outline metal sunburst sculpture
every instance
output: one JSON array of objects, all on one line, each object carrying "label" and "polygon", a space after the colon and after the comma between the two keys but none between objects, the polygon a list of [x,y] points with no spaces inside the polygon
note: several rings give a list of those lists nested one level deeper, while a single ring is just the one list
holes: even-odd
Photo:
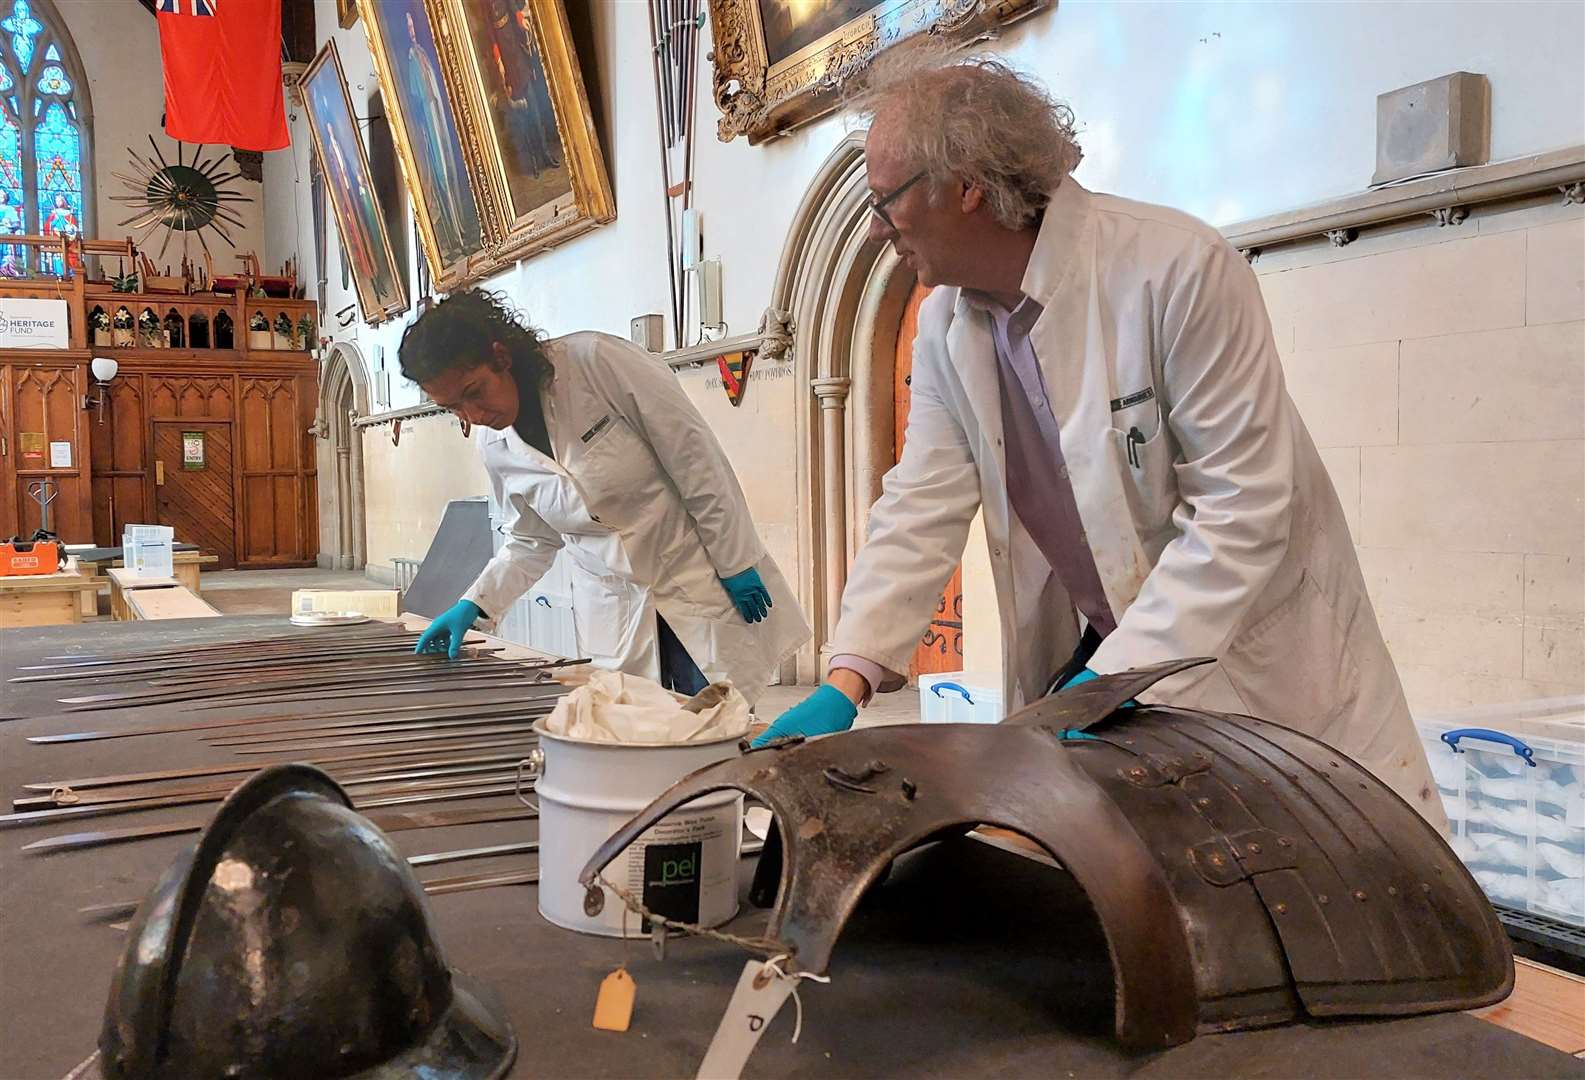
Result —
[{"label": "metal sunburst sculpture", "polygon": [[227,226],[240,229],[244,224],[231,206],[253,201],[229,184],[242,178],[240,171],[221,172],[225,156],[224,148],[212,159],[202,160],[204,146],[198,146],[190,163],[185,162],[183,144],[177,142],[178,160],[174,165],[168,163],[151,135],[154,158],[145,158],[128,149],[135,175],[112,174],[134,193],[112,196],[113,200],[131,204],[139,211],[118,225],[144,231],[137,239],[139,248],[161,226],[167,231],[159,256],[163,257],[174,232],[183,233],[183,252],[186,256],[187,234],[194,234],[206,254],[210,252],[203,231],[211,229],[233,249],[236,245],[227,231]]}]

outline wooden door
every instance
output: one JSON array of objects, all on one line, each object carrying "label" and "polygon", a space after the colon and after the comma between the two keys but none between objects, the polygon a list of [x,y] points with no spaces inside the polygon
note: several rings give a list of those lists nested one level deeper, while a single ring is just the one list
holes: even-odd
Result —
[{"label": "wooden door", "polygon": [[89,543],[93,540],[91,495],[88,464],[89,440],[82,403],[84,369],[75,363],[56,364],[12,362],[5,385],[9,413],[7,443],[11,501],[16,527],[6,532],[30,536],[41,524],[40,506],[29,490],[42,482],[49,485],[55,494],[47,509],[49,530],[68,543]]},{"label": "wooden door", "polygon": [[220,569],[236,566],[234,485],[231,423],[190,421],[161,421],[153,423],[153,445],[157,523],[173,527],[176,541],[196,544],[206,553],[218,555]]},{"label": "wooden door", "polygon": [[95,544],[110,547],[120,546],[125,525],[150,522],[152,510],[147,497],[150,454],[145,451],[149,433],[143,390],[143,375],[123,373],[96,391],[101,402],[89,415],[92,432],[92,484]]},{"label": "wooden door", "polygon": [[0,364],[0,541],[6,540],[20,532],[16,503],[17,486],[15,472],[16,443],[14,426],[12,422],[12,397],[10,391],[10,368]]},{"label": "wooden door", "polygon": [[[963,670],[963,616],[962,569],[961,564],[954,572],[938,602],[930,624],[917,646],[911,665],[910,675],[957,671]],[[894,367],[895,451],[899,460],[904,447],[911,397],[911,380],[914,340],[917,333],[919,307],[932,290],[917,284],[907,303],[898,336]]]},{"label": "wooden door", "polygon": [[311,564],[308,538],[318,539],[316,482],[308,464],[314,461],[307,433],[317,388],[306,379],[268,376],[239,377],[240,509],[242,519],[239,558],[245,569]]}]

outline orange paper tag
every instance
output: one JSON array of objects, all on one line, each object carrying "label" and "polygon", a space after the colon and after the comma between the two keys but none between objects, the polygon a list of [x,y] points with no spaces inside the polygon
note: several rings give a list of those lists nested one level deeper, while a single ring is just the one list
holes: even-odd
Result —
[{"label": "orange paper tag", "polygon": [[592,1026],[597,1029],[621,1032],[627,1031],[631,1021],[637,985],[623,966],[614,971],[602,980],[597,996]]}]

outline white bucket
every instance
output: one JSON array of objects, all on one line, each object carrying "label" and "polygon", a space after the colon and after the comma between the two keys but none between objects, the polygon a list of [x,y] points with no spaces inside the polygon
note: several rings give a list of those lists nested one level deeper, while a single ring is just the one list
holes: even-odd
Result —
[{"label": "white bucket", "polygon": [[[536,787],[540,809],[538,906],[542,916],[556,926],[606,936],[623,935],[625,903],[608,889],[601,915],[587,916],[578,874],[603,842],[673,784],[699,768],[736,756],[737,736],[696,743],[641,744],[582,741],[546,732],[542,719],[535,725],[541,749]],[[657,914],[706,927],[719,926],[734,917],[738,909],[737,875],[742,827],[742,792],[723,791],[697,799],[665,817],[615,858],[602,872]],[[633,937],[649,932],[641,916],[628,912],[625,931]]]}]

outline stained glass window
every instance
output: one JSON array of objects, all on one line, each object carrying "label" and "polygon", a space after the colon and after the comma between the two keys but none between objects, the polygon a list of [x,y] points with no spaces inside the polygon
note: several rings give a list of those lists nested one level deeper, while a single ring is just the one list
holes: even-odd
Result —
[{"label": "stained glass window", "polygon": [[[0,95],[0,164],[0,234],[83,236],[85,206],[91,206],[92,192],[85,191],[83,114],[76,96],[84,78],[74,50],[51,0],[0,0]],[[28,272],[22,248],[0,245],[0,276],[18,276]],[[41,251],[32,270],[58,274],[63,270],[60,255]]]},{"label": "stained glass window", "polygon": [[[24,185],[21,155],[21,133],[15,121],[6,116],[0,124],[0,234],[21,234],[26,232],[24,210],[25,206]],[[9,245],[0,245],[0,276],[14,276],[23,270],[24,253],[22,249]]]},{"label": "stained glass window", "polygon": [[56,95],[65,95],[71,92],[72,87],[63,70],[59,65],[51,64],[44,69],[39,79],[38,88],[41,93]]},{"label": "stained glass window", "polygon": [[0,27],[10,32],[12,48],[19,63],[20,68],[24,73],[30,68],[37,37],[44,28],[33,16],[29,0],[14,0],[11,15],[0,23]]},{"label": "stained glass window", "polygon": [[43,235],[81,237],[80,133],[59,103],[52,103],[47,109],[44,120],[35,130],[35,155],[39,213]]}]

